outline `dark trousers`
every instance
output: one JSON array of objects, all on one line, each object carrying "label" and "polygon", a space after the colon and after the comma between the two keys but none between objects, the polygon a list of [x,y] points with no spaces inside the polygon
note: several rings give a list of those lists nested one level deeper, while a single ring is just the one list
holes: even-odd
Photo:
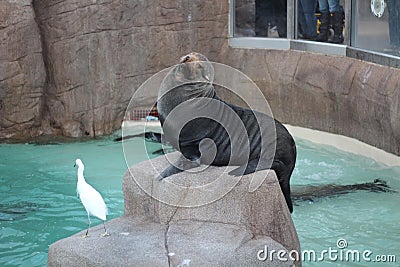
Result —
[{"label": "dark trousers", "polygon": [[298,3],[298,10],[299,8],[298,16],[298,20],[302,30],[303,35],[307,36],[308,37],[316,37],[317,35],[317,20],[315,14],[317,0],[300,0]]}]

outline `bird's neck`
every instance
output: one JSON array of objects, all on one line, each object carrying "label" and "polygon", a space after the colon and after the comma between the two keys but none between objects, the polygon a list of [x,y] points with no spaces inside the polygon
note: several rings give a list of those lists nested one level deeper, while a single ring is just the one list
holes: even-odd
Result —
[{"label": "bird's neck", "polygon": [[83,170],[82,168],[78,168],[78,182],[85,182],[85,179],[83,175]]}]

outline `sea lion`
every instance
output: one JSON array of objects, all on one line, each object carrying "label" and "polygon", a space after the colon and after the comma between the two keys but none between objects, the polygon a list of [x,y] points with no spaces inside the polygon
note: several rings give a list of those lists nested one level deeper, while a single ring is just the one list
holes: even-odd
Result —
[{"label": "sea lion", "polygon": [[132,135],[128,135],[123,137],[121,136],[114,139],[113,140],[113,141],[118,142],[124,140],[130,139],[132,138],[143,137],[147,140],[146,141],[152,142],[161,143],[161,133],[152,132],[150,131],[151,132],[146,132],[138,134]]},{"label": "sea lion", "polygon": [[294,140],[285,127],[271,116],[227,103],[217,96],[213,86],[214,70],[212,65],[204,55],[193,52],[181,58],[178,65],[172,67],[160,86],[157,103],[157,107],[165,139],[182,154],[178,161],[171,165],[159,175],[159,179],[205,164],[217,166],[241,166],[229,172],[230,175],[238,176],[255,172],[260,170],[271,169],[275,171],[289,210],[294,211],[290,195],[290,177],[295,166],[296,156],[296,146]]},{"label": "sea lion", "polygon": [[376,193],[381,192],[393,193],[397,191],[390,188],[387,184],[387,182],[378,178],[373,180],[373,182],[359,183],[355,184],[343,185],[328,184],[324,185],[313,185],[296,186],[292,188],[292,199],[295,201],[313,201],[320,198],[330,197],[334,197],[358,191],[367,191]]}]

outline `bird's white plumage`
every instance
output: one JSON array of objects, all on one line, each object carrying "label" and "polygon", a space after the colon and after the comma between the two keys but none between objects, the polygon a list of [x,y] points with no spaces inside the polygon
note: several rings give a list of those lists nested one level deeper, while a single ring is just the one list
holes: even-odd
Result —
[{"label": "bird's white plumage", "polygon": [[76,163],[78,167],[78,174],[77,191],[78,195],[88,214],[88,215],[92,215],[104,221],[106,220],[106,216],[108,212],[106,205],[103,199],[98,191],[94,189],[91,185],[86,182],[84,176],[83,177],[84,166],[81,160],[77,158]]},{"label": "bird's white plumage", "polygon": [[104,221],[106,220],[107,210],[107,208],[104,201],[99,192],[95,190],[92,186],[86,183],[80,185],[78,182],[78,193],[81,201],[89,215],[92,215]]}]

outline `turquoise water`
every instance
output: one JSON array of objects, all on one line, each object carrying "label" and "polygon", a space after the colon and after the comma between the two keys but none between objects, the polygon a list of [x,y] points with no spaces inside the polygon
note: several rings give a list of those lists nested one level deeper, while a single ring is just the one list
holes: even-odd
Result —
[{"label": "turquoise water", "polygon": [[[368,249],[373,253],[368,257],[371,262],[353,260],[349,255],[349,261],[343,260],[330,261],[326,254],[323,261],[305,261],[305,266],[399,266],[400,262],[400,193],[378,193],[362,191],[349,194],[330,198],[319,199],[313,202],[301,202],[299,206],[294,208],[293,218],[303,250],[315,250],[318,257],[321,251],[331,248],[340,251],[336,242],[341,239],[346,240],[348,246],[342,251],[356,250],[361,253]],[[293,185],[315,184],[314,185],[331,183],[338,184],[346,184],[370,182],[377,178],[387,181],[388,185],[400,192],[400,167],[388,167],[368,158],[344,152],[329,146],[317,145],[307,141],[298,141],[298,161],[291,181]],[[385,256],[387,255],[395,255],[398,262],[373,262],[376,256]]]},{"label": "turquoise water", "polygon": [[[86,228],[87,219],[85,210],[76,195],[76,170],[73,166],[76,158],[81,158],[85,165],[85,177],[103,196],[110,212],[109,219],[121,216],[123,212],[122,178],[126,169],[121,143],[115,143],[108,139],[102,140],[54,145],[12,144],[0,144],[0,266],[44,266],[47,261],[47,251],[50,244],[60,239],[74,234]],[[395,254],[400,262],[399,248],[400,244],[400,210],[397,205],[400,201],[400,193],[382,193],[359,192],[337,197],[297,203],[293,217],[303,249],[312,249],[318,252],[331,247],[336,248],[337,238],[346,238],[349,249],[372,250],[374,254]],[[369,159],[342,152],[330,147],[316,145],[310,142],[298,140],[298,162],[291,181],[293,185],[337,183],[342,184],[369,182],[376,178],[386,180],[390,186],[400,191],[400,168],[388,168]],[[330,264],[334,266],[365,266],[365,263],[333,262],[327,260],[322,262],[305,262],[304,266],[321,266]],[[138,162],[148,158],[141,150],[134,154]],[[148,143],[148,151],[154,151],[160,148],[158,144]],[[128,141],[143,146],[143,140],[139,138]],[[397,266],[400,264],[387,263],[376,266]],[[92,218],[93,225],[101,223],[98,219]]]}]

